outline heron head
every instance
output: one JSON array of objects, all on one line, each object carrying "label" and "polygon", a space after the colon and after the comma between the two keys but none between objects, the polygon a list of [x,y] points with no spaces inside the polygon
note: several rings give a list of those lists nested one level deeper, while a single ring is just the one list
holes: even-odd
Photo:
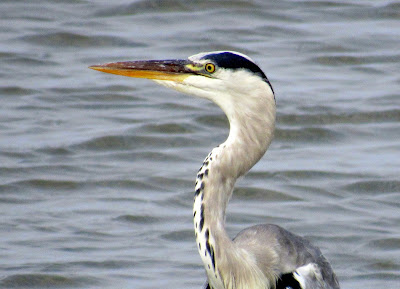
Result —
[{"label": "heron head", "polygon": [[215,51],[213,52],[201,53],[191,56],[185,60],[153,60],[118,62],[91,66],[88,68],[108,73],[138,78],[144,78],[151,79],[162,85],[166,86],[185,93],[212,100],[216,103],[228,114],[227,107],[234,105],[239,106],[253,101],[255,105],[261,96],[274,101],[274,93],[271,85],[268,79],[264,73],[254,61],[247,56],[238,52],[228,51]]}]

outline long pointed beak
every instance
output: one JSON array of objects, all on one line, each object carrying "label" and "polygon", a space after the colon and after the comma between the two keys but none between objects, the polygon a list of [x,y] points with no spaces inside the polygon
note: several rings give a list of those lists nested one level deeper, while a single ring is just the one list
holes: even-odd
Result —
[{"label": "long pointed beak", "polygon": [[89,67],[89,68],[103,72],[120,75],[137,78],[143,78],[161,80],[166,80],[178,82],[182,82],[185,78],[196,73],[190,68],[193,67],[193,63],[188,60],[149,60],[147,61],[134,61],[122,62],[108,63],[100,65],[94,65]]}]

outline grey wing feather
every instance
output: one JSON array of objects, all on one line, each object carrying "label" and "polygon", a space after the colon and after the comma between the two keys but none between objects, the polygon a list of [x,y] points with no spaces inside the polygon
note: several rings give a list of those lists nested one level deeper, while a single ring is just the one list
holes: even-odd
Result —
[{"label": "grey wing feather", "polygon": [[[297,278],[303,282],[304,289],[339,289],[339,283],[329,263],[318,248],[312,245],[309,241],[286,230],[276,225],[266,224],[253,226],[242,231],[235,237],[234,242],[240,247],[244,248],[255,256],[260,268],[270,268],[271,264],[269,262],[271,254],[278,257],[275,270],[278,275],[293,273]],[[313,266],[306,266],[311,264]]]}]

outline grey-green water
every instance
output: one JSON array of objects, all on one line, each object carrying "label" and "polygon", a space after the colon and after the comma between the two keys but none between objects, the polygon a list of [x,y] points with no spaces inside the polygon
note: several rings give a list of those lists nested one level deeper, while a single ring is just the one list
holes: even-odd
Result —
[{"label": "grey-green water", "polygon": [[227,227],[232,237],[243,228],[259,223],[273,222],[308,238],[321,248],[334,267],[343,288],[398,288],[400,283],[400,94],[400,5],[398,1],[371,0],[325,1],[288,0],[272,1],[215,1],[157,0],[129,1],[38,0],[34,1],[1,1],[0,9],[0,288],[200,288],[205,276],[196,248],[192,231],[192,204],[194,177],[204,157],[227,136],[227,123],[220,110],[208,102],[167,90],[149,81],[107,75],[86,69],[89,65],[112,61],[166,58],[183,58],[201,51],[236,50],[247,54],[257,61],[271,80],[276,93],[278,114],[276,138],[267,154],[239,184],[228,210]]}]

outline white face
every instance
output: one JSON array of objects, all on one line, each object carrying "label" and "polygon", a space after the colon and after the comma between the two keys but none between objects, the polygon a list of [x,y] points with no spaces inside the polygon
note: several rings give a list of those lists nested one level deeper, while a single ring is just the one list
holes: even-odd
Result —
[{"label": "white face", "polygon": [[[221,98],[223,94],[225,101],[235,95],[243,96],[261,85],[264,87],[264,84],[260,76],[247,69],[218,67],[218,61],[214,61],[216,55],[227,53],[239,56],[239,58],[244,58],[256,66],[251,58],[241,53],[232,51],[214,51],[200,53],[190,56],[188,59],[194,63],[197,64],[194,69],[199,68],[199,74],[194,74],[188,77],[183,82],[165,81],[156,80],[157,83],[185,93],[208,99],[218,103],[218,98]],[[206,70],[207,64],[215,66],[215,71],[211,72]]]},{"label": "white face", "polygon": [[[215,71],[208,73],[204,70],[198,74],[194,74],[186,78],[181,82],[158,80],[155,81],[160,84],[174,89],[181,92],[210,100],[217,104],[225,113],[230,119],[230,116],[249,115],[250,111],[256,111],[261,107],[268,103],[271,107],[275,107],[274,95],[268,83],[260,77],[260,75],[247,69],[235,68],[227,68],[219,67],[213,60],[207,59],[207,55],[213,55],[220,52],[212,52],[210,53],[202,53],[189,57],[189,60],[199,65],[199,69],[204,69],[209,62],[215,65]],[[237,53],[236,54],[252,62],[247,56]]]}]

